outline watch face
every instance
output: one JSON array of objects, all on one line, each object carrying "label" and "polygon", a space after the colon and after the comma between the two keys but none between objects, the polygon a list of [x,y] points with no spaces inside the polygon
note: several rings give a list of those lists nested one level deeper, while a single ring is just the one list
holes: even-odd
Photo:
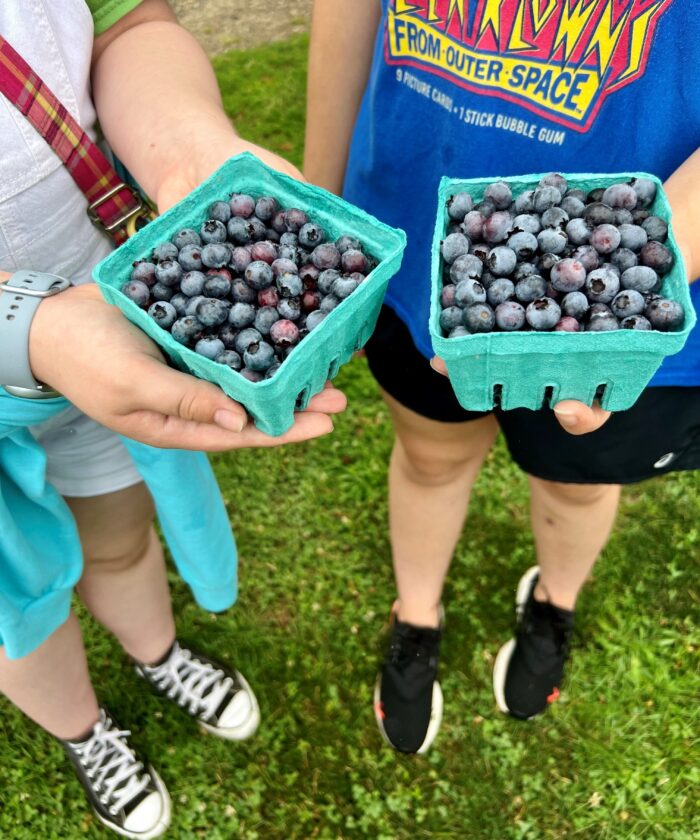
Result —
[{"label": "watch face", "polygon": [[25,399],[52,399],[61,397],[61,394],[48,386],[38,383],[36,388],[30,388],[18,386],[6,385],[1,386],[6,392],[12,396]]}]

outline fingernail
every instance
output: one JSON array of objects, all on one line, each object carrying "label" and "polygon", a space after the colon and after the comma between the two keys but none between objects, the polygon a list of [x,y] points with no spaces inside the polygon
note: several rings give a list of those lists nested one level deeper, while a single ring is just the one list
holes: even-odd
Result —
[{"label": "fingernail", "polygon": [[235,432],[241,432],[245,425],[245,419],[238,414],[224,409],[221,409],[216,411],[214,418],[215,423],[228,431]]},{"label": "fingernail", "polygon": [[556,415],[560,419],[568,426],[574,426],[578,423],[578,419],[576,413],[565,409],[560,409],[559,407],[555,406],[553,410]]}]

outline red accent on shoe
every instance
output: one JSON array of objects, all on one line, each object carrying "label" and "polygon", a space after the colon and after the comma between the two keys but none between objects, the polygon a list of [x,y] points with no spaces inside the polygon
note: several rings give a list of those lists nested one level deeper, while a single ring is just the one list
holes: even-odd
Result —
[{"label": "red accent on shoe", "polygon": [[375,710],[378,716],[383,720],[385,719],[385,713],[382,701],[378,701],[375,705]]},{"label": "red accent on shoe", "polygon": [[555,686],[550,694],[547,698],[547,703],[550,704],[555,702],[559,699],[560,695],[559,688]]}]

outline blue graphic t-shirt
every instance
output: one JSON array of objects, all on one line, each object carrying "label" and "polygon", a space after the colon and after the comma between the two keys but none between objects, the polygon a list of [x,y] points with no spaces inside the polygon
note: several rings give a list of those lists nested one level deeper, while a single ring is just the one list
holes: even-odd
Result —
[{"label": "blue graphic t-shirt", "polygon": [[[428,325],[430,290],[430,255],[439,179],[444,175],[459,178],[504,176],[546,171],[577,172],[647,171],[665,179],[700,146],[700,89],[694,77],[700,65],[700,19],[696,0],[394,0],[382,0],[382,15],[370,78],[356,123],[343,195],[388,223],[405,229],[409,238],[402,270],[391,282],[386,301],[406,323],[420,352],[432,356]],[[700,385],[700,328],[694,330],[681,354],[668,358],[652,382],[658,385]],[[696,307],[700,310],[700,282],[691,289]]]}]

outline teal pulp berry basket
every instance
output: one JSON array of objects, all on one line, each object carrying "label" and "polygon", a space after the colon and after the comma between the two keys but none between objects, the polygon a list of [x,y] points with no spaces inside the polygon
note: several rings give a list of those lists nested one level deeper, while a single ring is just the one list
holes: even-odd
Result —
[{"label": "teal pulp berry basket", "polygon": [[[119,307],[126,317],[150,336],[179,369],[219,385],[225,393],[244,406],[260,430],[274,436],[282,435],[293,424],[295,411],[305,408],[310,400],[367,341],[373,331],[389,280],[399,270],[406,243],[405,232],[390,227],[338,197],[312,185],[299,182],[268,167],[251,154],[245,153],[230,159],[189,195],[149,224],[96,266],[93,275],[107,301]],[[292,352],[272,378],[255,384],[227,367],[209,360],[175,341],[172,336],[122,293],[120,289],[129,278],[134,260],[149,258],[153,247],[187,226],[197,230],[206,219],[208,206],[216,200],[227,199],[232,192],[275,196],[284,208],[299,207],[324,228],[330,241],[346,233],[360,239],[365,249],[378,263],[362,284],[321,322]]]},{"label": "teal pulp berry basket", "polygon": [[[467,410],[488,411],[498,404],[504,409],[521,408],[538,409],[565,399],[575,399],[590,405],[596,398],[606,410],[621,411],[633,405],[665,357],[681,350],[697,319],[691,302],[684,263],[670,225],[667,246],[672,250],[675,260],[673,268],[663,279],[661,294],[682,303],[686,315],[682,330],[672,332],[619,330],[607,332],[523,332],[475,334],[447,339],[440,327],[440,293],[443,283],[440,244],[445,237],[448,221],[445,202],[456,193],[464,190],[480,201],[487,186],[497,180],[506,181],[511,187],[514,197],[537,186],[542,174],[528,176],[463,180],[443,178],[439,188],[438,211],[432,250],[432,282],[430,332],[435,353],[445,360],[452,386],[461,405]],[[657,196],[649,211],[671,223],[671,209],[658,177],[644,173],[620,173],[616,174],[564,174],[570,186],[587,191],[636,177],[652,179],[657,185]]]}]

